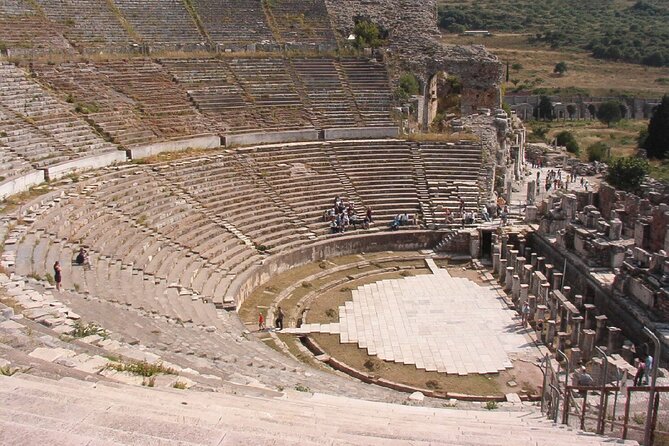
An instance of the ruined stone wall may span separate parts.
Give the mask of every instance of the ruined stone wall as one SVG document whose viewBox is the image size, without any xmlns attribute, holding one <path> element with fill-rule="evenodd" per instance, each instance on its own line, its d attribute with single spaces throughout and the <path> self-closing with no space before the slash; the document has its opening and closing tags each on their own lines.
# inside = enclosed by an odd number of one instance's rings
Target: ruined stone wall
<svg viewBox="0 0 669 446">
<path fill-rule="evenodd" d="M 384 27 L 389 33 L 388 51 L 384 54 L 395 81 L 405 71 L 411 72 L 419 77 L 424 87 L 424 93 L 429 94 L 428 83 L 435 74 L 442 72 L 458 77 L 463 85 L 461 104 L 462 114 L 470 114 L 480 107 L 494 109 L 501 105 L 501 94 L 502 66 L 497 58 L 491 54 L 482 45 L 446 45 L 439 42 L 439 31 L 437 27 L 436 0 L 417 1 L 403 0 L 325 0 L 334 27 L 341 38 L 345 38 L 353 31 L 355 17 L 363 17 L 368 18 Z"/>
</svg>

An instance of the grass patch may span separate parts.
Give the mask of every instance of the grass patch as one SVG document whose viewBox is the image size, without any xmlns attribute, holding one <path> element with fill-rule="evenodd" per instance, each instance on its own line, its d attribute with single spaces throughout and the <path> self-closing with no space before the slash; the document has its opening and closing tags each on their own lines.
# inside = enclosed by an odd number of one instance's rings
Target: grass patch
<svg viewBox="0 0 669 446">
<path fill-rule="evenodd" d="M 74 331 L 70 336 L 73 338 L 82 338 L 94 335 L 97 335 L 105 339 L 109 337 L 109 333 L 99 325 L 93 322 L 86 324 L 77 319 L 73 327 Z"/>
<path fill-rule="evenodd" d="M 172 386 L 173 388 L 183 390 L 187 389 L 187 383 L 182 381 L 177 380 L 177 381 L 174 382 Z"/>
<path fill-rule="evenodd" d="M 169 374 L 176 375 L 177 373 L 175 369 L 166 367 L 160 362 L 152 364 L 145 361 L 140 362 L 122 363 L 111 363 L 107 364 L 106 368 L 120 372 L 126 372 L 132 374 L 149 378 L 155 375 L 162 374 Z"/>
</svg>

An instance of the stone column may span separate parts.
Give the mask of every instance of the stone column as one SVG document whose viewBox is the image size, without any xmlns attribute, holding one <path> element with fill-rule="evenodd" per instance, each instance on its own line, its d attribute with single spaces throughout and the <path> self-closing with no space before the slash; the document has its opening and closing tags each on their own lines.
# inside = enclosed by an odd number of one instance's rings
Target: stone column
<svg viewBox="0 0 669 446">
<path fill-rule="evenodd" d="M 580 311 L 584 310 L 583 309 L 583 296 L 579 294 L 576 294 L 574 297 L 574 304 L 576 308 Z"/>
<path fill-rule="evenodd" d="M 545 271 L 545 264 L 546 260 L 545 257 L 539 256 L 538 258 L 537 256 L 537 261 L 536 270 L 542 273 L 546 272 Z"/>
<path fill-rule="evenodd" d="M 529 303 L 530 311 L 528 318 L 528 320 L 535 320 L 535 317 L 537 309 L 537 301 L 536 296 L 532 295 L 528 295 L 528 299 Z"/>
<path fill-rule="evenodd" d="M 499 280 L 500 284 L 504 284 L 505 282 L 507 266 L 507 259 L 501 259 L 500 262 L 499 276 Z"/>
<path fill-rule="evenodd" d="M 563 296 L 564 295 L 567 299 L 568 300 L 572 300 L 570 299 L 571 295 L 571 287 L 569 286 L 564 286 L 562 289 Z"/>
<path fill-rule="evenodd" d="M 522 272 L 521 281 L 521 282 L 529 285 L 531 282 L 532 275 L 533 271 L 533 267 L 528 264 L 524 265 Z"/>
<path fill-rule="evenodd" d="M 549 283 L 552 283 L 552 277 L 553 271 L 554 269 L 552 264 L 546 264 L 545 266 L 545 270 L 544 274 Z"/>
<path fill-rule="evenodd" d="M 514 268 L 510 266 L 507 266 L 506 271 L 505 280 L 504 291 L 509 292 L 512 290 L 514 272 Z"/>
<path fill-rule="evenodd" d="M 556 325 L 555 320 L 548 320 L 547 323 L 547 330 L 545 342 L 546 345 L 551 346 L 553 345 L 556 332 Z"/>
<path fill-rule="evenodd" d="M 518 256 L 518 251 L 514 249 L 510 249 L 509 251 L 508 260 L 508 266 L 511 266 L 515 268 L 516 262 L 516 260 Z"/>
<path fill-rule="evenodd" d="M 550 285 L 545 282 L 540 285 L 539 296 L 539 302 L 542 304 L 547 304 L 548 302 L 549 297 Z"/>
<path fill-rule="evenodd" d="M 518 237 L 518 247 L 519 255 L 522 256 L 524 255 L 526 245 L 526 241 L 524 237 L 522 235 Z"/>
<path fill-rule="evenodd" d="M 585 319 L 581 316 L 574 316 L 571 321 L 572 322 L 571 327 L 571 345 L 576 346 L 580 345 L 580 341 L 583 319 Z"/>
<path fill-rule="evenodd" d="M 506 234 L 502 234 L 501 239 L 501 252 L 502 258 L 505 258 L 506 260 L 507 249 L 508 239 L 508 235 Z"/>
<path fill-rule="evenodd" d="M 560 331 L 567 331 L 569 324 L 569 320 L 570 314 L 569 310 L 566 306 L 562 305 L 560 309 Z"/>
<path fill-rule="evenodd" d="M 594 319 L 595 317 L 595 305 L 591 304 L 584 304 L 583 306 L 585 310 L 584 323 L 584 328 L 587 329 L 591 329 L 595 327 Z"/>
<path fill-rule="evenodd" d="M 606 331 L 605 333 L 607 318 L 605 315 L 599 315 L 595 317 L 596 323 L 596 345 L 600 345 L 604 342 Z"/>
<path fill-rule="evenodd" d="M 494 253 L 492 254 L 493 272 L 498 275 L 499 275 L 500 260 L 501 258 L 500 253 Z"/>
<path fill-rule="evenodd" d="M 570 349 L 569 355 L 571 372 L 577 369 L 578 366 L 581 361 L 581 351 L 578 347 L 574 347 Z"/>
<path fill-rule="evenodd" d="M 621 220 L 620 220 L 616 218 L 610 221 L 609 238 L 609 239 L 613 241 L 618 240 L 622 237 L 623 224 Z"/>
<path fill-rule="evenodd" d="M 563 352 L 565 352 L 566 346 L 566 339 L 568 338 L 569 334 L 565 332 L 561 331 L 560 330 L 557 334 L 558 339 L 557 348 Z"/>
<path fill-rule="evenodd" d="M 626 342 L 623 346 L 621 350 L 621 355 L 628 363 L 633 364 L 634 357 L 634 353 L 632 350 L 632 344 Z"/>
<path fill-rule="evenodd" d="M 587 329 L 582 331 L 581 343 L 580 347 L 584 363 L 586 362 L 591 359 L 595 344 L 596 331 Z"/>
<path fill-rule="evenodd" d="M 531 264 L 533 268 L 537 269 L 537 257 L 538 259 L 537 253 L 532 252 L 530 256 L 530 264 Z"/>
<path fill-rule="evenodd" d="M 622 341 L 622 330 L 617 327 L 609 326 L 608 331 L 607 354 L 616 354 L 620 352 Z"/>
<path fill-rule="evenodd" d="M 517 303 L 519 298 L 520 292 L 520 277 L 516 274 L 514 274 L 512 278 L 512 290 L 511 288 L 512 295 L 512 299 L 514 303 Z"/>
<path fill-rule="evenodd" d="M 552 276 L 552 289 L 556 290 L 560 290 L 561 289 L 562 281 L 563 274 L 558 272 L 554 272 Z"/>
<path fill-rule="evenodd" d="M 547 307 L 542 304 L 538 304 L 536 308 L 535 319 L 534 317 L 535 321 L 537 321 L 544 320 L 547 309 Z"/>
<path fill-rule="evenodd" d="M 521 276 L 525 262 L 525 258 L 523 257 L 517 257 L 516 260 L 514 273 L 520 276 Z"/>
<path fill-rule="evenodd" d="M 528 294 L 529 286 L 526 284 L 520 284 L 519 304 L 522 309 L 522 305 L 528 300 Z"/>
</svg>

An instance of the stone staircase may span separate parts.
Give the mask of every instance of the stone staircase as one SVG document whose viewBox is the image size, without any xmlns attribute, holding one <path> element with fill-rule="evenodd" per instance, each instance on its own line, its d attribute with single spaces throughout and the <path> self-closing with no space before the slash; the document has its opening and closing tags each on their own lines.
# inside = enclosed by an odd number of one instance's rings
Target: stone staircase
<svg viewBox="0 0 669 446">
<path fill-rule="evenodd" d="M 147 388 L 111 383 L 94 383 L 68 378 L 58 380 L 18 374 L 11 377 L 0 376 L 0 398 L 4 403 L 0 409 L 0 443 L 17 445 L 40 444 L 72 445 L 77 444 L 178 444 L 201 445 L 280 444 L 321 445 L 326 438 L 330 444 L 347 445 L 443 444 L 448 445 L 542 445 L 569 444 L 575 446 L 608 444 L 610 440 L 565 428 L 559 428 L 530 412 L 472 411 L 415 407 L 370 402 L 303 391 L 260 392 L 240 387 L 234 394 L 204 393 L 188 390 Z"/>
<path fill-rule="evenodd" d="M 429 189 L 421 152 L 420 146 L 416 144 L 411 144 L 411 162 L 414 168 L 414 174 L 418 195 L 418 199 L 420 203 L 420 208 L 422 213 L 423 223 L 429 228 L 434 228 L 436 224 L 436 215 L 430 198 Z"/>
</svg>

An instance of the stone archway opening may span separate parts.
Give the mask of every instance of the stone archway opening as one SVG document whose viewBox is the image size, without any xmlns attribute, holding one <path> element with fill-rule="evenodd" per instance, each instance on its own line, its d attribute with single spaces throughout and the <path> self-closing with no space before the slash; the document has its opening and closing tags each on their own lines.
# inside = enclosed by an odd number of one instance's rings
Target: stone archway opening
<svg viewBox="0 0 669 446">
<path fill-rule="evenodd" d="M 450 120 L 461 116 L 462 104 L 462 95 L 463 87 L 461 79 L 444 71 L 439 71 L 430 77 L 427 87 L 427 125 L 431 130 L 438 131 L 443 131 L 445 126 Z"/>
</svg>

